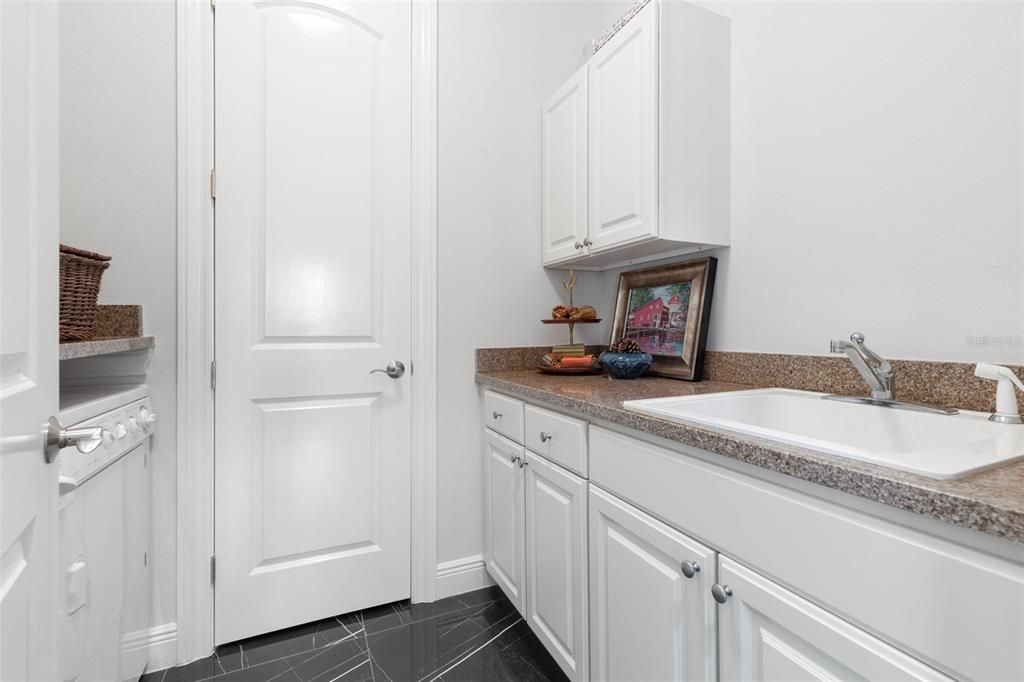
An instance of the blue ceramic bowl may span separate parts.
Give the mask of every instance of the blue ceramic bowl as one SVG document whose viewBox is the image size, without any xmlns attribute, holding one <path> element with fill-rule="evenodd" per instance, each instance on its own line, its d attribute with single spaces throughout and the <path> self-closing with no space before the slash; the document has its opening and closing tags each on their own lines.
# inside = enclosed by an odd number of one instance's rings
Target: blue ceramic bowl
<svg viewBox="0 0 1024 682">
<path fill-rule="evenodd" d="M 613 377 L 621 379 L 633 379 L 645 373 L 651 366 L 653 359 L 649 353 L 636 353 L 632 354 L 608 352 L 604 352 L 599 357 L 599 361 Z"/>
</svg>

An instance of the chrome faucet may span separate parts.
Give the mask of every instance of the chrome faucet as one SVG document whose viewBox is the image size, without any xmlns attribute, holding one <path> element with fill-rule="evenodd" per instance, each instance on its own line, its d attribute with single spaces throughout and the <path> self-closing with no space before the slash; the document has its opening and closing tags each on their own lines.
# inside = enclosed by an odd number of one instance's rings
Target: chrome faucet
<svg viewBox="0 0 1024 682">
<path fill-rule="evenodd" d="M 876 354 L 864 345 L 865 336 L 858 331 L 850 335 L 850 341 L 838 340 L 831 341 L 830 350 L 834 353 L 845 353 L 870 388 L 870 398 L 830 394 L 822 396 L 823 399 L 889 408 L 910 410 L 934 414 L 953 415 L 958 413 L 957 409 L 939 407 L 912 401 L 898 401 L 893 398 L 894 386 L 894 372 L 890 362 Z"/>
<path fill-rule="evenodd" d="M 890 363 L 872 351 L 864 345 L 865 336 L 859 332 L 854 332 L 850 337 L 850 341 L 838 340 L 831 341 L 830 348 L 832 353 L 845 353 L 866 382 L 870 388 L 871 398 L 878 400 L 893 400 L 894 373 Z"/>
</svg>

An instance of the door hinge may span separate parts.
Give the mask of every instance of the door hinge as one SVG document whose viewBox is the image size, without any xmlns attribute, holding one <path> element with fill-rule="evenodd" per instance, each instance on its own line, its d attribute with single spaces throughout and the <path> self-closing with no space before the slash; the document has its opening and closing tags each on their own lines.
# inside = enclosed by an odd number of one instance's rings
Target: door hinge
<svg viewBox="0 0 1024 682">
<path fill-rule="evenodd" d="M 216 199 L 216 170 L 211 168 L 210 175 L 210 195 L 212 199 Z"/>
<path fill-rule="evenodd" d="M 212 361 L 210 365 L 210 384 L 211 390 L 216 390 L 217 378 L 217 368 L 216 361 Z"/>
<path fill-rule="evenodd" d="M 216 575 L 216 558 L 214 553 L 210 558 L 210 579 L 211 585 L 215 585 Z"/>
</svg>

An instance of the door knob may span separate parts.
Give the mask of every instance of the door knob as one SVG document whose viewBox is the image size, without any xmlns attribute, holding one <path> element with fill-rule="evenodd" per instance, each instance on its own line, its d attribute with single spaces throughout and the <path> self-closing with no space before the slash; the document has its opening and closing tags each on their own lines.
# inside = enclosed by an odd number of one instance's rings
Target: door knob
<svg viewBox="0 0 1024 682">
<path fill-rule="evenodd" d="M 56 417 L 50 417 L 45 437 L 44 453 L 47 462 L 53 462 L 62 448 L 74 446 L 83 454 L 91 453 L 103 443 L 103 429 L 99 427 L 70 429 L 65 429 Z"/>
<path fill-rule="evenodd" d="M 372 374 L 378 372 L 387 374 L 391 378 L 396 379 L 402 377 L 405 372 L 405 365 L 400 361 L 396 360 L 391 362 L 383 369 L 380 368 L 372 370 L 368 373 Z"/>
</svg>

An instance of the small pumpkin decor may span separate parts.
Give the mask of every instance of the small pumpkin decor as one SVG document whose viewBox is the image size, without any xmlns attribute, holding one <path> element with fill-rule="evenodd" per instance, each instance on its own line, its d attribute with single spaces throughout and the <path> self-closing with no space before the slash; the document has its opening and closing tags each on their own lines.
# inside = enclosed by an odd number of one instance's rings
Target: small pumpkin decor
<svg viewBox="0 0 1024 682">
<path fill-rule="evenodd" d="M 651 354 L 644 352 L 636 341 L 628 338 L 622 338 L 611 345 L 608 351 L 601 354 L 598 359 L 611 376 L 620 379 L 632 379 L 642 375 L 650 369 L 653 361 Z"/>
</svg>

